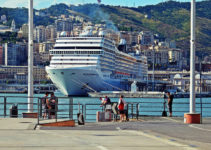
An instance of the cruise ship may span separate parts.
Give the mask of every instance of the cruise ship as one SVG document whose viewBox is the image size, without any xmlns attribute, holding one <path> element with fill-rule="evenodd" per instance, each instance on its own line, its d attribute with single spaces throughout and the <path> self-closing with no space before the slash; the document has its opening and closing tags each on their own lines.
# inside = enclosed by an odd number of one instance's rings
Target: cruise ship
<svg viewBox="0 0 211 150">
<path fill-rule="evenodd" d="M 147 58 L 137 53 L 131 53 L 129 54 L 119 50 L 118 49 L 114 41 L 107 37 L 104 31 L 100 31 L 97 35 L 91 35 L 90 31 L 82 33 L 79 37 L 67 37 L 64 32 L 57 40 L 54 48 L 50 52 L 51 58 L 50 65 L 46 67 L 47 74 L 55 85 L 64 95 L 73 96 L 79 96 L 86 95 L 90 92 L 111 91 L 126 91 L 130 89 L 130 86 L 128 85 L 129 81 L 136 81 L 143 82 L 147 80 L 147 73 L 148 69 L 147 62 Z"/>
</svg>

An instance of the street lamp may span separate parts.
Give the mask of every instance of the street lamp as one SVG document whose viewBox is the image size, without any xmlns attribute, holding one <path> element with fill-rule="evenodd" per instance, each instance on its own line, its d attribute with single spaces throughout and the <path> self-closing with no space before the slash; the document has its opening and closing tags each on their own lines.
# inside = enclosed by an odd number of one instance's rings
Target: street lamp
<svg viewBox="0 0 211 150">
<path fill-rule="evenodd" d="M 152 91 L 154 91 L 155 83 L 154 77 L 155 65 L 155 52 L 154 45 L 152 46 L 153 50 L 153 67 L 152 80 Z"/>
<path fill-rule="evenodd" d="M 191 124 L 192 123 L 200 123 L 200 118 L 201 116 L 195 112 L 195 43 L 195 10 L 195 0 L 191 0 L 191 33 L 190 48 L 191 46 L 190 55 L 190 109 L 189 113 L 184 114 L 184 122 L 187 123 Z"/>
<path fill-rule="evenodd" d="M 33 96 L 34 92 L 33 85 L 33 0 L 29 0 L 29 8 L 28 15 L 29 13 L 28 23 L 29 29 L 28 46 L 28 111 L 29 113 L 33 112 Z"/>
</svg>

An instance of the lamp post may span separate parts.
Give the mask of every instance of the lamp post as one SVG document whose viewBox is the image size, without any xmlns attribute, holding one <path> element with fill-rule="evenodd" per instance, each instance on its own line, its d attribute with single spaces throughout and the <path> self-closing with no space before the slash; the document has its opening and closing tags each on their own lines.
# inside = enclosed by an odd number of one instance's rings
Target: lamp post
<svg viewBox="0 0 211 150">
<path fill-rule="evenodd" d="M 154 45 L 152 46 L 153 50 L 153 67 L 152 80 L 152 91 L 154 91 L 155 83 L 154 77 L 155 65 L 155 52 Z"/>
<path fill-rule="evenodd" d="M 202 124 L 202 94 L 201 96 L 202 90 L 202 81 L 201 83 L 202 76 L 201 78 L 202 74 L 202 71 L 201 73 L 202 67 L 202 60 L 201 58 L 200 65 L 200 100 L 201 114 L 201 120 L 200 120 Z"/>
<path fill-rule="evenodd" d="M 190 108 L 189 113 L 184 114 L 184 122 L 189 124 L 194 123 L 200 123 L 200 118 L 201 116 L 195 112 L 195 43 L 195 10 L 195 0 L 191 0 L 191 32 L 190 49 L 191 47 L 190 54 Z"/>
<path fill-rule="evenodd" d="M 28 23 L 29 29 L 28 46 L 28 111 L 29 113 L 33 112 L 33 96 L 34 92 L 33 87 L 33 0 L 29 0 L 29 7 L 28 16 L 29 14 Z"/>
<path fill-rule="evenodd" d="M 191 38 L 190 45 L 191 43 L 190 48 L 191 46 L 190 56 L 191 60 L 190 58 L 190 113 L 195 113 L 195 0 L 192 0 L 191 7 Z"/>
</svg>

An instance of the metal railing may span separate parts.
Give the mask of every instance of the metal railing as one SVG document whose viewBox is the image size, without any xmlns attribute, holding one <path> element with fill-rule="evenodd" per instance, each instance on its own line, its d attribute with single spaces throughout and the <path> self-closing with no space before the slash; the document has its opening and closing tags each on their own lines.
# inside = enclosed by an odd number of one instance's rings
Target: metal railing
<svg viewBox="0 0 211 150">
<path fill-rule="evenodd" d="M 96 111 L 105 111 L 104 107 L 100 107 L 100 103 L 83 103 L 79 104 L 74 102 L 73 98 L 63 97 L 58 97 L 58 109 L 56 109 L 56 117 L 51 120 L 56 121 L 59 119 L 70 119 L 77 120 L 77 115 L 79 111 L 83 114 L 85 121 L 91 122 L 96 121 Z M 168 112 L 168 108 L 167 105 L 166 100 L 161 99 L 147 99 L 137 98 L 136 102 L 128 102 L 127 109 L 129 118 L 133 119 L 137 119 L 141 116 L 161 116 L 164 109 Z M 18 109 L 17 117 L 23 117 L 21 113 L 29 111 L 27 109 L 27 102 L 28 96 L 0 96 L 0 117 L 10 117 L 11 106 L 15 104 L 17 105 Z M 173 104 L 173 116 L 183 117 L 184 113 L 189 112 L 189 104 L 188 100 L 186 101 L 181 101 L 181 99 L 175 98 Z M 210 99 L 204 98 L 200 104 L 200 101 L 196 102 L 196 111 L 201 114 L 205 117 L 211 117 L 211 103 Z M 38 118 L 38 122 L 50 119 L 48 118 L 43 119 L 42 115 L 43 111 L 41 105 L 41 97 L 34 97 L 33 108 L 34 108 L 34 112 L 38 112 L 39 117 Z M 124 99 L 127 101 L 127 98 Z"/>
</svg>

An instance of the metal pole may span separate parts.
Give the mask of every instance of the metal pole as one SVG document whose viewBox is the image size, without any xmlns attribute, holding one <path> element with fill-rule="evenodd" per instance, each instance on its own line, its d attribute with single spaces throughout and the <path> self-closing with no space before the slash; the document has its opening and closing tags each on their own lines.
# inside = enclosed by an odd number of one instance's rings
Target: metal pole
<svg viewBox="0 0 211 150">
<path fill-rule="evenodd" d="M 73 98 L 71 97 L 69 97 L 69 119 L 73 119 Z"/>
<path fill-rule="evenodd" d="M 200 63 L 200 100 L 201 114 L 201 124 L 202 122 L 202 108 L 203 110 L 202 105 L 202 95 L 201 94 L 202 90 L 201 77 L 202 73 L 201 72 L 201 60 Z"/>
<path fill-rule="evenodd" d="M 190 113 L 195 113 L 195 0 L 192 0 L 191 5 L 191 35 L 190 48 L 191 46 L 190 56 L 191 60 L 190 58 Z"/>
<path fill-rule="evenodd" d="M 37 106 L 38 110 L 37 124 L 39 125 L 40 119 L 39 121 L 40 117 L 40 116 L 42 113 L 40 113 L 40 108 L 40 104 L 42 107 L 42 103 L 41 99 L 38 98 Z M 39 116 L 39 112 L 40 114 Z"/>
<path fill-rule="evenodd" d="M 153 47 L 153 68 L 152 81 L 152 91 L 154 91 L 154 81 L 155 83 L 154 79 L 154 75 L 155 63 L 155 54 L 154 45 Z"/>
<path fill-rule="evenodd" d="M 33 87 L 33 0 L 29 0 L 29 13 L 28 11 L 29 15 L 28 22 L 29 29 L 28 46 L 28 112 L 33 112 L 33 96 L 34 92 Z"/>
<path fill-rule="evenodd" d="M 4 97 L 4 118 L 5 118 L 7 114 L 6 112 L 7 108 L 6 110 L 7 106 L 7 99 L 8 98 Z"/>
</svg>

